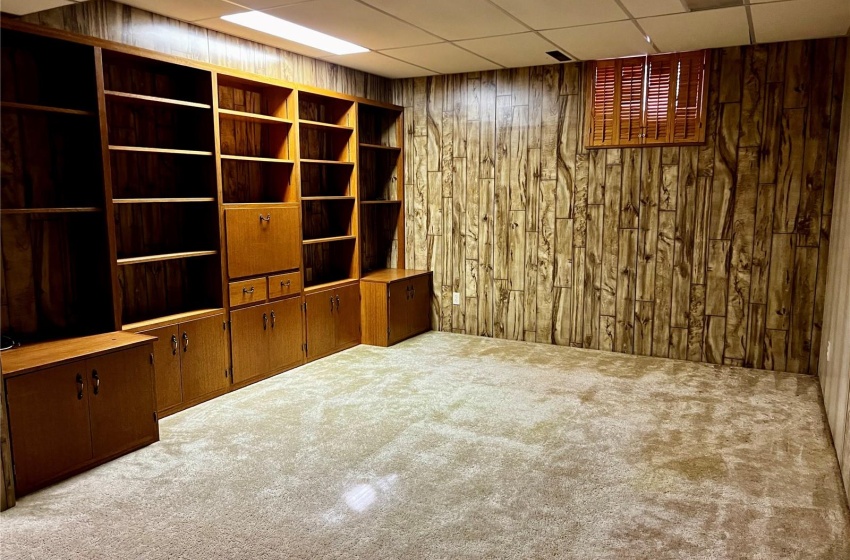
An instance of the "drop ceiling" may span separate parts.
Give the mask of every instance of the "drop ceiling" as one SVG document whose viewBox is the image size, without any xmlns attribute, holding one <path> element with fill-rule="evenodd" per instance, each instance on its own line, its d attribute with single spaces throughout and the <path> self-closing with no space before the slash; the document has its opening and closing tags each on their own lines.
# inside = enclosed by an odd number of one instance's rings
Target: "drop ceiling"
<svg viewBox="0 0 850 560">
<path fill-rule="evenodd" d="M 399 78 L 536 65 L 556 62 L 544 52 L 558 49 L 577 60 L 620 57 L 648 53 L 678 51 L 845 35 L 850 31 L 850 1 L 846 0 L 181 0 L 120 0 L 126 4 L 219 31 L 391 78 Z M 369 48 L 371 52 L 351 55 L 333 55 L 223 21 L 220 16 L 254 9 L 262 11 Z M 67 0 L 2 0 L 2 10 L 15 13 L 14 7 L 43 4 L 46 8 L 73 3 Z"/>
</svg>

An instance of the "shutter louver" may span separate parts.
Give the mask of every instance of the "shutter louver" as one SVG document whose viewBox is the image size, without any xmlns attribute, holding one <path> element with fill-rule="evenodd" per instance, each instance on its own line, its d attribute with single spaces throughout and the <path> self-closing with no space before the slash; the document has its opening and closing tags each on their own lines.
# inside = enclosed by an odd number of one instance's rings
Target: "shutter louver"
<svg viewBox="0 0 850 560">
<path fill-rule="evenodd" d="M 593 64 L 591 77 L 592 91 L 590 119 L 591 126 L 590 133 L 590 143 L 595 146 L 602 146 L 614 144 L 615 120 L 615 93 L 617 78 L 615 61 L 601 61 Z"/>
<path fill-rule="evenodd" d="M 621 60 L 621 82 L 619 106 L 620 113 L 619 118 L 619 145 L 635 145 L 641 143 L 642 139 L 644 78 L 645 57 L 626 59 Z"/>
<path fill-rule="evenodd" d="M 704 133 L 702 125 L 703 120 L 705 87 L 704 80 L 704 72 L 706 56 L 704 51 L 681 53 L 678 58 L 678 66 L 676 76 L 676 94 L 673 119 L 673 142 L 698 142 L 704 140 Z"/>
<path fill-rule="evenodd" d="M 650 56 L 648 61 L 646 98 L 645 107 L 645 128 L 644 139 L 646 144 L 661 144 L 670 142 L 671 121 L 670 116 L 675 89 L 671 77 L 675 59 L 675 55 Z"/>
</svg>

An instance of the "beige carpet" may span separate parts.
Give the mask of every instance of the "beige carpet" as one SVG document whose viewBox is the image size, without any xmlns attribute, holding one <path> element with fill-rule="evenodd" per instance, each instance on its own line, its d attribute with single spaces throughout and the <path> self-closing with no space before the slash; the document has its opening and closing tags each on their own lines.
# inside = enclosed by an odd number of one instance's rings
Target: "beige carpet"
<svg viewBox="0 0 850 560">
<path fill-rule="evenodd" d="M 24 558 L 305 558 L 379 559 L 384 558 L 648 558 L 719 559 L 850 558 L 850 521 L 814 378 L 430 332 L 389 349 L 361 346 L 215 400 L 161 421 L 162 442 L 25 498 L 0 517 L 3 559 Z"/>
</svg>

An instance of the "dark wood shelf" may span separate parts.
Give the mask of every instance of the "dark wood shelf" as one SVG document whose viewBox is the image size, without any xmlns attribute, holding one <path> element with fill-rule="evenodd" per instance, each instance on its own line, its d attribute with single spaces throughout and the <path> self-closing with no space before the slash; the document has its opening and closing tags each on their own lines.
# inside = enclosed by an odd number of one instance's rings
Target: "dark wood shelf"
<svg viewBox="0 0 850 560">
<path fill-rule="evenodd" d="M 303 245 L 310 245 L 314 244 L 336 242 L 342 241 L 353 240 L 357 237 L 353 235 L 344 235 L 346 236 L 322 237 L 324 238 L 304 239 L 303 241 Z"/>
<path fill-rule="evenodd" d="M 268 163 L 277 163 L 292 164 L 295 162 L 292 160 L 282 159 L 252 156 L 248 156 L 232 155 L 221 154 L 220 158 L 224 160 L 231 160 L 248 161 Z"/>
<path fill-rule="evenodd" d="M 181 155 L 212 156 L 214 152 L 210 151 L 190 150 L 177 149 L 161 148 L 143 147 L 129 146 L 109 145 L 109 149 L 115 151 L 143 152 L 146 153 L 157 153 Z"/>
<path fill-rule="evenodd" d="M 121 258 L 117 259 L 117 264 L 120 266 L 153 262 L 157 262 L 169 260 L 216 255 L 220 252 L 216 250 L 208 250 L 206 251 L 190 251 L 174 253 L 140 256 L 142 257 Z"/>
<path fill-rule="evenodd" d="M 305 295 L 306 294 L 313 292 L 319 291 L 330 288 L 338 287 L 358 281 L 356 278 L 344 278 L 339 280 L 327 281 L 316 284 L 312 284 L 305 286 L 304 291 Z"/>
<path fill-rule="evenodd" d="M 161 326 L 169 325 L 182 322 L 214 316 L 220 314 L 224 311 L 223 308 L 206 308 L 162 316 L 126 324 L 122 326 L 122 331 L 136 331 L 147 330 Z"/>
<path fill-rule="evenodd" d="M 137 94 L 108 90 L 103 92 L 108 98 L 127 103 L 148 104 L 161 105 L 163 104 L 202 109 L 212 109 L 211 105 L 202 103 L 192 102 L 173 99 Z"/>
<path fill-rule="evenodd" d="M 377 150 L 400 151 L 401 149 L 400 147 L 388 146 L 376 144 L 364 143 L 360 143 L 361 148 Z"/>
<path fill-rule="evenodd" d="M 355 200 L 355 196 L 302 196 L 301 199 L 303 201 L 344 201 Z"/>
<path fill-rule="evenodd" d="M 333 160 L 311 159 L 306 159 L 302 158 L 299 162 L 303 164 L 330 165 L 344 165 L 353 166 L 355 162 L 346 162 Z"/>
<path fill-rule="evenodd" d="M 361 200 L 361 205 L 390 205 L 401 204 L 402 201 L 398 200 Z"/>
<path fill-rule="evenodd" d="M 11 110 L 39 112 L 67 115 L 84 116 L 93 117 L 98 115 L 95 111 L 91 111 L 67 108 L 47 106 L 41 105 L 4 101 L 0 103 L 0 108 Z"/>
<path fill-rule="evenodd" d="M 62 207 L 60 208 L 34 208 L 14 209 L 6 208 L 0 209 L 0 214 L 5 215 L 47 214 L 87 213 L 98 213 L 103 211 L 103 208 L 93 207 Z"/>
<path fill-rule="evenodd" d="M 256 113 L 254 113 L 225 109 L 219 109 L 218 112 L 220 117 L 234 120 L 264 124 L 270 124 L 289 125 L 293 124 L 293 120 L 277 117 Z"/>
<path fill-rule="evenodd" d="M 201 203 L 214 202 L 217 200 L 212 197 L 185 197 L 181 198 L 175 197 L 171 198 L 167 197 L 161 198 L 131 198 L 113 199 L 113 204 L 136 204 L 159 203 Z"/>
<path fill-rule="evenodd" d="M 306 120 L 299 120 L 299 124 L 303 127 L 307 128 L 311 128 L 325 130 L 331 130 L 349 132 L 353 132 L 353 127 L 331 124 L 318 121 Z"/>
</svg>

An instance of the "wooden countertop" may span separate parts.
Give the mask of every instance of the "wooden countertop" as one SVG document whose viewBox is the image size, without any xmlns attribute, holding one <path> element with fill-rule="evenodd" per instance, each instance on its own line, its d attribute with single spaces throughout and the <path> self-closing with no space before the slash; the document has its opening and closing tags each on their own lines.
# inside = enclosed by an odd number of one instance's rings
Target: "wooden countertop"
<svg viewBox="0 0 850 560">
<path fill-rule="evenodd" d="M 431 274 L 431 271 L 424 270 L 404 269 L 383 269 L 374 271 L 365 275 L 361 279 L 362 281 L 373 282 L 387 283 L 423 275 Z"/>
<path fill-rule="evenodd" d="M 2 366 L 2 374 L 4 378 L 24 374 L 38 369 L 62 364 L 72 361 L 96 356 L 119 350 L 135 347 L 156 340 L 156 337 L 128 332 L 112 332 L 102 334 L 31 344 L 7 350 L 0 353 L 0 362 Z"/>
</svg>

